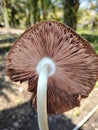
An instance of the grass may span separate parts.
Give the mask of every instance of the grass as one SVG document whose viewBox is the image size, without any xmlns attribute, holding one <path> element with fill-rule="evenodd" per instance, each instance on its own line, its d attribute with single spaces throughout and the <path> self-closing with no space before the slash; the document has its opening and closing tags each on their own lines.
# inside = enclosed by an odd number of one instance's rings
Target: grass
<svg viewBox="0 0 98 130">
<path fill-rule="evenodd" d="M 98 81 L 97 81 L 95 86 L 98 88 Z"/>
<path fill-rule="evenodd" d="M 94 48 L 95 49 L 97 54 L 98 54 L 98 30 L 97 29 L 95 30 L 87 29 L 89 30 L 85 29 L 77 29 L 77 32 L 83 37 L 90 42 L 90 43 Z"/>
<path fill-rule="evenodd" d="M 81 28 L 83 29 L 78 28 L 77 31 L 78 33 L 83 34 L 81 33 L 87 34 L 96 35 L 97 34 L 98 36 L 98 29 L 90 30 L 92 29 L 85 29 Z"/>
<path fill-rule="evenodd" d="M 92 46 L 93 46 L 96 51 L 97 55 L 98 53 L 98 29 L 94 30 L 91 30 L 87 29 L 89 30 L 85 29 L 77 29 L 77 32 L 87 40 L 89 41 Z M 98 80 L 95 86 L 98 88 Z"/>
</svg>

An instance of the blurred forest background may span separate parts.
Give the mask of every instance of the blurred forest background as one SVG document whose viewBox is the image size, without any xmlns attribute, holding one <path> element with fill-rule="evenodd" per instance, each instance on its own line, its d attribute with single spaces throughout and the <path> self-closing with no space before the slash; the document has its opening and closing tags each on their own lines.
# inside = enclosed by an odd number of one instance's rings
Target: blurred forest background
<svg viewBox="0 0 98 130">
<path fill-rule="evenodd" d="M 12 28 L 16 29 L 20 29 L 24 30 L 31 26 L 33 26 L 32 25 L 44 20 L 54 20 L 65 23 L 71 27 L 79 33 L 85 38 L 91 42 L 93 42 L 95 49 L 98 49 L 96 42 L 98 42 L 96 35 L 97 33 L 98 35 L 98 0 L 0 0 L 0 27 L 4 28 L 8 30 Z M 92 37 L 90 37 L 91 34 L 95 35 Z M 90 35 L 87 35 L 88 34 Z"/>
<path fill-rule="evenodd" d="M 14 43 L 14 42 L 21 34 L 25 30 L 35 24 L 41 21 L 48 20 L 55 20 L 66 24 L 73 28 L 75 30 L 86 39 L 90 42 L 90 43 L 95 49 L 98 55 L 98 0 L 0 0 L 0 130 L 38 130 L 37 118 L 36 114 L 30 106 L 30 100 L 31 94 L 26 90 L 27 88 L 27 83 L 25 83 L 21 85 L 18 83 L 13 83 L 8 77 L 5 72 L 5 58 L 7 53 L 11 47 Z M 93 91 L 89 97 L 89 98 L 84 101 L 83 102 L 80 108 L 76 108 L 63 115 L 58 115 L 50 117 L 49 118 L 49 126 L 50 130 L 72 130 L 72 129 L 81 119 L 85 117 L 87 113 L 93 109 L 93 107 L 97 105 L 98 103 L 97 98 L 98 100 L 98 84 L 97 82 L 95 88 Z M 84 125 L 83 126 L 81 130 L 98 130 L 98 110 L 95 115 Z"/>
<path fill-rule="evenodd" d="M 38 22 L 45 20 L 56 20 L 60 22 L 63 22 L 70 26 L 76 30 L 77 26 L 79 28 L 88 28 L 92 29 L 97 28 L 98 30 L 98 0 L 0 0 L 0 24 L 1 26 L 5 26 L 7 28 L 19 28 L 23 29 L 28 27 Z"/>
</svg>

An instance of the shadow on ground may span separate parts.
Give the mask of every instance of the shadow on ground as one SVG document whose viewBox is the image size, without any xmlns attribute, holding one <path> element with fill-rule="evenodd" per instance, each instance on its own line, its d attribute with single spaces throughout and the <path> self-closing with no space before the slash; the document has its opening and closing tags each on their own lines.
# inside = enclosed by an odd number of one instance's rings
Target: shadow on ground
<svg viewBox="0 0 98 130">
<path fill-rule="evenodd" d="M 9 81 L 5 81 L 5 76 L 4 75 L 0 75 L 0 96 L 2 96 L 8 101 L 6 102 L 10 102 L 10 98 L 8 96 L 3 90 L 6 89 L 8 91 L 9 91 L 14 94 L 17 95 L 17 94 L 13 88 L 11 87 L 12 85 L 13 84 Z"/>
<path fill-rule="evenodd" d="M 12 108 L 6 110 L 0 111 L 0 130 L 39 130 L 37 120 L 37 115 L 33 109 L 31 107 L 30 102 L 25 102 L 27 103 L 22 104 L 19 106 Z M 64 115 L 54 115 L 56 116 L 51 116 L 47 119 L 49 119 L 49 130 L 73 130 L 71 129 L 75 126 L 72 121 L 72 120 L 68 118 Z"/>
<path fill-rule="evenodd" d="M 5 92 L 5 90 L 10 91 L 10 92 L 15 94 L 16 96 L 16 93 L 12 87 L 11 88 L 12 84 L 9 80 L 6 81 L 7 76 L 6 78 L 5 66 L 5 62 L 6 54 L 9 50 L 13 43 L 16 39 L 16 37 L 13 37 L 12 39 L 12 35 L 9 35 L 9 38 L 8 35 L 0 35 L 0 96 L 3 96 L 9 103 L 10 101 L 10 100 L 8 96 Z"/>
<path fill-rule="evenodd" d="M 0 44 L 10 42 L 8 43 L 13 43 L 16 39 L 18 37 L 13 37 L 15 38 L 5 38 L 0 40 Z"/>
<path fill-rule="evenodd" d="M 13 38 L 9 38 L 1 39 L 0 42 L 0 55 L 3 55 L 7 53 L 5 52 L 8 52 L 11 47 L 13 43 L 14 41 L 15 43 L 16 37 Z"/>
<path fill-rule="evenodd" d="M 0 47 L 0 55 L 5 55 L 6 53 L 7 52 L 8 52 L 11 46 L 12 45 L 7 45 L 9 46 Z"/>
</svg>

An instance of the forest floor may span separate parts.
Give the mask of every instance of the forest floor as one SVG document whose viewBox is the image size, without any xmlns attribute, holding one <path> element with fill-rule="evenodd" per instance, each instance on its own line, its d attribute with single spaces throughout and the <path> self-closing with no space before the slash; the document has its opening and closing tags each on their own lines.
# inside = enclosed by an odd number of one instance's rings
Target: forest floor
<svg viewBox="0 0 98 130">
<path fill-rule="evenodd" d="M 20 30 L 20 32 L 17 30 L 10 32 L 10 33 L 6 31 L 2 30 L 0 30 L 0 130 L 39 130 L 37 120 L 37 115 L 33 108 L 31 107 L 31 103 L 30 99 L 31 97 L 31 93 L 27 91 L 27 83 L 20 84 L 18 83 L 13 83 L 8 77 L 5 72 L 5 58 L 7 53 L 9 49 L 13 44 L 13 43 L 15 40 L 23 31 Z M 73 109 L 65 113 L 58 115 L 49 116 L 48 118 L 49 124 L 49 130 L 71 130 L 88 114 L 98 103 L 98 84 L 97 82 L 96 86 L 87 99 L 83 100 L 82 99 L 81 106 Z M 98 109 L 93 116 L 81 127 L 81 130 L 98 130 Z M 88 34 L 84 35 L 87 36 L 87 35 Z"/>
</svg>

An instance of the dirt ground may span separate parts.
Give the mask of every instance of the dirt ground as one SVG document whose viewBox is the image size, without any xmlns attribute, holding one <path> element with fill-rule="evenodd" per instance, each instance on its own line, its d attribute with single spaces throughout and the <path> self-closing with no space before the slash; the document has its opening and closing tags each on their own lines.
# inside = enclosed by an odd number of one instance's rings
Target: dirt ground
<svg viewBox="0 0 98 130">
<path fill-rule="evenodd" d="M 26 85 L 24 84 L 22 88 L 22 86 L 14 85 L 13 88 L 13 92 L 10 91 L 10 89 L 4 90 L 3 91 L 8 97 L 8 101 L 2 93 L 0 96 L 0 130 L 38 130 L 37 115 L 36 113 L 31 106 L 30 97 L 31 94 L 30 93 L 26 91 Z M 48 118 L 49 122 L 49 126 L 50 130 L 72 130 L 77 124 L 80 121 L 89 113 L 96 104 L 98 104 L 98 89 L 94 89 L 89 98 L 82 102 L 81 106 L 80 108 L 76 108 L 65 113 L 60 115 L 49 116 Z M 85 123 L 81 129 L 82 130 L 98 130 L 98 111 L 96 111 L 96 113 Z"/>
<path fill-rule="evenodd" d="M 30 102 L 31 95 L 32 94 L 27 91 L 27 83 L 20 84 L 18 83 L 13 83 L 13 82 L 9 80 L 8 76 L 6 76 L 4 64 L 5 64 L 5 59 L 4 61 L 7 52 L 9 49 L 11 45 L 9 45 L 9 41 L 7 41 L 7 47 L 6 44 L 2 44 L 5 46 L 2 46 L 1 41 L 4 38 L 0 39 L 0 130 L 39 130 L 37 120 L 37 115 L 33 108 L 31 106 L 31 100 Z M 48 117 L 49 125 L 49 130 L 71 130 L 88 114 L 98 103 L 98 87 L 96 87 L 89 96 L 89 97 L 81 102 L 81 107 L 73 109 L 67 112 L 60 115 L 56 115 L 50 116 Z M 93 116 L 82 126 L 81 130 L 98 130 L 98 109 Z"/>
</svg>

